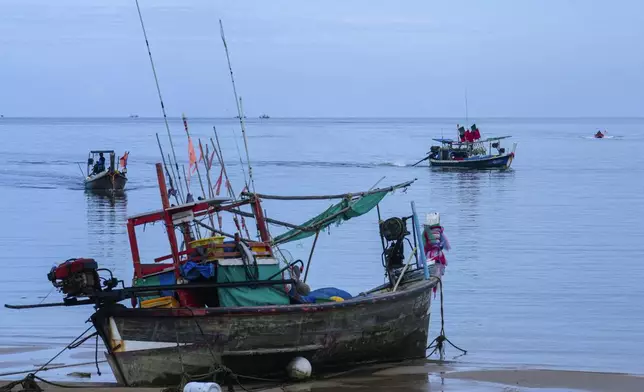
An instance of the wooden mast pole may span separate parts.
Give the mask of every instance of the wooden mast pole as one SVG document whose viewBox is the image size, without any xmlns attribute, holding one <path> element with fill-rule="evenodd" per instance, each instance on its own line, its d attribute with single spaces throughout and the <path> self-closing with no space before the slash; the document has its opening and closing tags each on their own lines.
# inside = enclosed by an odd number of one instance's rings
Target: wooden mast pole
<svg viewBox="0 0 644 392">
<path fill-rule="evenodd" d="M 170 243 L 171 251 L 174 267 L 174 273 L 176 278 L 180 278 L 179 265 L 179 260 L 177 240 L 171 215 L 166 211 L 170 206 L 168 196 L 162 165 L 159 163 L 155 163 L 159 188 L 163 209 L 163 213 L 168 239 Z"/>
</svg>

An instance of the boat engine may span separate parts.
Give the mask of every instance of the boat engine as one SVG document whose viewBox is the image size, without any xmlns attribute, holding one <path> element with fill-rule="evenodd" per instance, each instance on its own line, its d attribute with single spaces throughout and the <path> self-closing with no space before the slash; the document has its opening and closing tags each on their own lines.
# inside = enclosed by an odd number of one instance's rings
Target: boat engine
<svg viewBox="0 0 644 392">
<path fill-rule="evenodd" d="M 441 147 L 439 146 L 431 146 L 430 149 L 430 158 L 433 159 L 439 159 L 440 157 L 440 153 Z"/>
<path fill-rule="evenodd" d="M 397 217 L 392 217 L 380 223 L 380 234 L 383 239 L 387 241 L 387 245 L 383 253 L 383 263 L 386 269 L 389 271 L 393 269 L 402 268 L 404 265 L 404 238 L 411 233 L 407 229 L 406 222 L 410 217 L 399 218 Z"/>
<path fill-rule="evenodd" d="M 84 296 L 90 296 L 98 291 L 101 291 L 100 279 L 98 273 L 98 264 L 94 259 L 88 258 L 74 258 L 68 260 L 61 264 L 53 267 L 47 276 L 53 285 L 69 297 Z"/>
</svg>

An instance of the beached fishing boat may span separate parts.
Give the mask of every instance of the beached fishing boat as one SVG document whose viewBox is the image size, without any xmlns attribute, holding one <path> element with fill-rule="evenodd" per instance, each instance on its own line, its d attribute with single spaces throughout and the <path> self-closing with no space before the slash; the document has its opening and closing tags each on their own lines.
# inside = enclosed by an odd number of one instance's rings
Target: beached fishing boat
<svg viewBox="0 0 644 392">
<path fill-rule="evenodd" d="M 438 284 L 444 261 L 442 250 L 446 242 L 438 221 L 426 225 L 423 231 L 414 209 L 410 216 L 388 219 L 380 223 L 380 240 L 375 239 L 374 246 L 382 247 L 382 262 L 388 283 L 354 295 L 334 286 L 311 290 L 306 281 L 318 235 L 328 226 L 360 216 L 375 208 L 388 193 L 411 186 L 412 181 L 385 188 L 339 195 L 300 197 L 272 196 L 246 192 L 239 200 L 218 197 L 170 207 L 162 166 L 158 163 L 157 172 L 163 206 L 161 210 L 130 217 L 127 222 L 134 272 L 133 287 L 116 288 L 121 281 L 111 276 L 100 278 L 98 265 L 93 259 L 72 259 L 51 270 L 47 278 L 67 296 L 62 303 L 30 306 L 9 306 L 13 308 L 92 304 L 97 308 L 91 319 L 107 350 L 106 356 L 118 383 L 129 386 L 175 385 L 186 379 L 203 378 L 220 380 L 231 374 L 255 377 L 280 377 L 286 374 L 287 365 L 296 357 L 307 358 L 316 373 L 363 363 L 384 362 L 425 357 L 429 328 L 431 293 Z M 262 199 L 282 200 L 339 199 L 337 203 L 303 224 L 295 225 L 265 217 L 261 204 Z M 156 222 L 165 224 L 170 253 L 143 263 L 139 254 L 136 227 Z M 254 218 L 259 239 L 244 238 L 242 226 L 232 235 L 207 225 L 208 220 L 226 212 L 232 214 L 236 223 L 245 218 Z M 279 245 L 312 236 L 316 236 L 307 262 L 289 259 Z M 291 229 L 275 238 L 269 235 L 267 223 Z M 206 230 L 214 236 L 195 240 L 196 227 Z M 405 256 L 405 242 L 415 247 Z M 118 303 L 132 298 L 132 308 Z M 178 236 L 183 236 L 184 250 L 180 250 Z M 426 254 L 437 264 L 428 266 Z M 241 211 L 242 206 L 250 206 L 252 212 Z M 407 221 L 412 221 L 411 233 L 407 227 Z"/>
<path fill-rule="evenodd" d="M 127 182 L 127 161 L 129 153 L 127 151 L 123 157 L 118 158 L 118 166 L 115 153 L 113 150 L 94 150 L 89 153 L 87 164 L 87 170 L 84 182 L 85 189 L 95 191 L 123 191 Z M 105 154 L 109 155 L 109 161 L 106 166 Z"/>
<path fill-rule="evenodd" d="M 159 141 L 159 147 L 164 163 L 155 165 L 163 209 L 127 218 L 127 227 L 134 272 L 132 287 L 127 287 L 93 259 L 71 259 L 51 269 L 47 278 L 66 295 L 61 303 L 14 306 L 9 308 L 88 305 L 95 306 L 91 321 L 107 350 L 105 354 L 117 381 L 125 386 L 175 386 L 191 380 L 232 381 L 245 377 L 280 378 L 288 374 L 293 361 L 308 363 L 315 373 L 364 363 L 385 362 L 425 357 L 428 340 L 431 296 L 439 284 L 445 262 L 442 250 L 450 248 L 436 215 L 429 216 L 425 225 L 421 225 L 413 203 L 411 215 L 379 220 L 380 238 L 373 241 L 379 255 L 373 262 L 382 264 L 387 283 L 353 295 L 338 287 L 310 288 L 306 283 L 319 234 L 328 227 L 363 215 L 374 209 L 388 193 L 408 188 L 414 181 L 368 191 L 320 196 L 273 196 L 256 193 L 246 134 L 241 98 L 237 97 L 229 61 L 229 67 L 244 143 L 248 176 L 243 166 L 245 189 L 238 197 L 230 185 L 216 128 L 212 154 L 198 141 L 200 156 L 198 160 L 184 115 L 183 122 L 188 140 L 189 174 L 196 172 L 203 197 L 193 198 L 188 180 L 183 185 L 167 121 L 166 126 L 174 160 L 168 153 L 167 162 Z M 298 225 L 266 217 L 261 201 L 266 199 L 293 202 L 300 200 L 337 200 L 334 204 L 318 215 Z M 170 253 L 144 262 L 140 256 L 136 227 L 159 223 L 164 226 Z M 281 246 L 313 236 L 314 240 L 306 262 L 295 260 Z M 221 167 L 219 178 L 213 185 L 210 174 L 215 155 Z M 224 231 L 222 221 L 226 214 L 231 214 L 235 229 L 232 233 Z M 275 237 L 269 234 L 268 223 L 289 230 Z M 245 218 L 254 219 L 257 236 L 251 235 Z M 202 181 L 199 166 L 201 162 L 206 171 L 206 183 Z M 223 183 L 229 197 L 218 197 Z M 222 39 L 228 56 L 222 25 L 220 21 Z M 131 299 L 131 308 L 119 303 Z M 171 196 L 177 204 L 170 205 Z M 337 249 L 345 254 L 351 250 Z"/>
<path fill-rule="evenodd" d="M 431 167 L 446 169 L 505 169 L 509 169 L 515 156 L 516 143 L 514 143 L 511 152 L 506 152 L 505 148 L 501 147 L 501 140 L 511 137 L 509 136 L 504 136 L 500 137 L 494 137 L 483 140 L 472 142 L 461 142 L 450 139 L 433 139 L 441 144 L 432 146 L 428 155 L 424 160 L 428 160 Z"/>
</svg>

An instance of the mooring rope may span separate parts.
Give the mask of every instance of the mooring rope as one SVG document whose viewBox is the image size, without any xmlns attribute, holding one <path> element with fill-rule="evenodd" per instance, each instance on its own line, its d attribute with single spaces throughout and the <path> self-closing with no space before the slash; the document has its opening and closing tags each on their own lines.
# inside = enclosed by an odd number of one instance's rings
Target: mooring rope
<svg viewBox="0 0 644 392">
<path fill-rule="evenodd" d="M 467 351 L 459 347 L 454 344 L 447 338 L 445 334 L 444 311 L 444 300 L 443 287 L 442 280 L 438 277 L 436 277 L 440 286 L 440 305 L 441 323 L 441 327 L 440 334 L 428 345 L 427 350 L 432 349 L 431 353 L 426 357 L 428 358 L 436 352 L 438 352 L 441 357 L 441 360 L 443 360 L 443 355 L 445 347 L 444 344 L 446 342 L 450 344 L 450 345 L 463 353 L 460 355 L 466 355 Z"/>
<path fill-rule="evenodd" d="M 96 332 L 86 337 L 82 337 L 95 326 L 92 325 L 61 350 L 47 362 L 21 380 L 10 383 L 0 388 L 0 392 L 10 392 L 18 385 L 22 386 L 22 392 L 42 392 L 42 390 L 34 380 L 38 380 L 51 385 L 59 387 L 73 388 L 78 387 L 84 387 L 82 386 L 67 386 L 55 383 L 45 380 L 35 375 L 41 371 L 42 371 L 66 350 L 76 348 L 88 340 L 96 334 Z M 98 369 L 98 362 L 97 367 Z"/>
</svg>

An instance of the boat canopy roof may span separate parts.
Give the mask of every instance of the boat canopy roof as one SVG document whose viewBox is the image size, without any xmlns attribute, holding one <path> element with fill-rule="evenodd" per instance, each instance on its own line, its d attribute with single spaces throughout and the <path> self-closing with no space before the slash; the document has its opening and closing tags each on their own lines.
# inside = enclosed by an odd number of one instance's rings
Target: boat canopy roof
<svg viewBox="0 0 644 392">
<path fill-rule="evenodd" d="M 491 137 L 483 140 L 479 140 L 479 142 L 489 142 L 496 141 L 512 137 L 510 136 L 502 136 L 498 137 Z"/>
<path fill-rule="evenodd" d="M 92 150 L 91 149 L 90 154 L 107 153 L 114 153 L 114 150 Z"/>
<path fill-rule="evenodd" d="M 433 140 L 442 143 L 446 144 L 461 143 L 452 139 L 437 138 L 431 139 Z"/>
<path fill-rule="evenodd" d="M 340 202 L 332 205 L 321 213 L 293 229 L 274 238 L 273 243 L 280 244 L 303 239 L 309 237 L 333 224 L 338 224 L 342 222 L 365 214 L 377 206 L 380 201 L 390 192 L 408 187 L 416 180 L 412 180 L 386 188 L 381 188 L 355 194 L 334 195 L 323 197 L 328 199 L 337 198 L 343 198 Z M 266 198 L 271 198 L 270 196 L 262 195 Z"/>
<path fill-rule="evenodd" d="M 462 142 L 451 139 L 439 138 L 435 138 L 431 140 L 433 140 L 443 144 L 449 144 L 458 145 L 467 144 L 466 142 Z M 510 136 L 502 136 L 498 137 L 492 137 L 481 140 L 477 140 L 476 143 L 483 143 L 496 141 L 512 137 Z"/>
<path fill-rule="evenodd" d="M 193 202 L 167 208 L 166 211 L 173 219 L 179 219 L 184 218 L 188 213 L 188 217 L 191 211 L 194 217 L 195 212 L 196 214 L 206 212 L 211 207 L 216 208 L 221 207 L 225 204 L 230 202 L 231 199 L 224 197 L 216 197 L 204 200 L 200 200 Z M 157 221 L 162 220 L 164 216 L 164 210 L 156 210 L 129 216 L 127 219 L 135 225 L 150 223 Z M 241 205 L 246 203 L 237 203 Z"/>
</svg>

